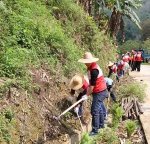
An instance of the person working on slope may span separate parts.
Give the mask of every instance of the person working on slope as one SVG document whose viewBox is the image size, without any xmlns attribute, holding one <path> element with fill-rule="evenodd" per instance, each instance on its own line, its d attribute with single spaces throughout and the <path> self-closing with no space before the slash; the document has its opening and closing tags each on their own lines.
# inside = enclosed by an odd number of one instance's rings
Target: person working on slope
<svg viewBox="0 0 150 144">
<path fill-rule="evenodd" d="M 110 92 L 110 95 L 114 102 L 116 102 L 116 95 L 115 97 L 112 87 L 113 89 L 113 80 L 111 78 L 105 77 L 106 84 L 107 86 L 108 92 Z"/>
<path fill-rule="evenodd" d="M 92 130 L 89 134 L 90 136 L 97 135 L 98 133 L 98 129 L 100 128 L 104 128 L 104 123 L 103 106 L 104 106 L 103 102 L 104 100 L 107 96 L 107 88 L 106 83 L 104 79 L 103 73 L 101 69 L 97 63 L 95 62 L 99 60 L 98 58 L 94 58 L 90 52 L 86 52 L 83 57 L 83 58 L 78 60 L 78 62 L 84 63 L 86 65 L 88 72 L 88 76 L 90 84 L 89 88 L 86 94 L 83 96 L 81 97 L 86 101 L 91 93 L 93 97 L 91 108 L 92 120 Z"/>
<path fill-rule="evenodd" d="M 87 77 L 82 74 L 78 74 L 74 76 L 71 80 L 69 85 L 71 89 L 70 95 L 71 94 L 70 100 L 73 101 L 74 99 L 74 95 L 76 90 L 78 93 L 79 93 L 77 99 L 77 101 L 81 99 L 83 95 L 85 95 L 87 92 L 89 86 L 89 82 L 88 77 Z M 82 102 L 80 103 L 76 106 L 74 110 L 78 115 L 81 119 L 82 116 Z"/>
</svg>

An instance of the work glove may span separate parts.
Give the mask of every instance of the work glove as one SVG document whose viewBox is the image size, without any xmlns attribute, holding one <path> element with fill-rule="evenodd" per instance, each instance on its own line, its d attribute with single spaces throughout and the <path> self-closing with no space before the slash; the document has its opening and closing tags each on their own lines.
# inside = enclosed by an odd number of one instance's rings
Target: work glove
<svg viewBox="0 0 150 144">
<path fill-rule="evenodd" d="M 70 101 L 72 102 L 74 100 L 74 96 L 70 96 Z"/>
<path fill-rule="evenodd" d="M 88 96 L 87 95 L 83 95 L 82 98 L 83 100 L 87 100 L 88 98 Z"/>
<path fill-rule="evenodd" d="M 78 107 L 75 107 L 74 112 L 77 113 L 78 113 L 79 109 Z"/>
</svg>

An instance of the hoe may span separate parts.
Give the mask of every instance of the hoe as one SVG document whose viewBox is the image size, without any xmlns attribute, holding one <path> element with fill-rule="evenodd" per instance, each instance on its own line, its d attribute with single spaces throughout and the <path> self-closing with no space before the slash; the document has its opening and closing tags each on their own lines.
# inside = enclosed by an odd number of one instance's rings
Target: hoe
<svg viewBox="0 0 150 144">
<path fill-rule="evenodd" d="M 54 120 L 60 120 L 62 115 L 64 115 L 66 113 L 78 104 L 82 101 L 83 101 L 82 97 L 80 100 L 75 103 L 71 106 L 58 116 L 52 116 L 49 118 L 53 121 Z M 78 114 L 77 113 L 77 115 L 78 115 Z"/>
</svg>

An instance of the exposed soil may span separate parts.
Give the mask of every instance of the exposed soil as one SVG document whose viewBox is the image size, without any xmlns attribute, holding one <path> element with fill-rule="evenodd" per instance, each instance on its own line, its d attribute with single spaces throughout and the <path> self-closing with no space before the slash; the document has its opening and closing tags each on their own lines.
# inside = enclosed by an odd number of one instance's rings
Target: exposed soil
<svg viewBox="0 0 150 144">
<path fill-rule="evenodd" d="M 11 108 L 14 113 L 14 118 L 16 122 L 13 129 L 10 133 L 13 135 L 12 139 L 12 143 L 25 143 L 48 144 L 53 143 L 58 144 L 65 142 L 71 135 L 75 134 L 75 129 L 82 130 L 78 119 L 75 119 L 76 115 L 73 110 L 73 109 L 68 113 L 66 115 L 62 116 L 60 121 L 55 121 L 57 120 L 52 121 L 51 116 L 58 116 L 65 110 L 73 104 L 69 100 L 70 95 L 69 94 L 70 91 L 68 87 L 68 80 L 64 78 L 55 77 L 48 73 L 42 68 L 38 70 L 34 68 L 30 70 L 31 75 L 33 78 L 33 85 L 36 84 L 31 92 L 24 91 L 15 87 L 12 88 L 4 94 L 3 98 L 0 102 L 0 112 Z M 120 138 L 125 139 L 131 141 L 136 144 L 142 144 L 144 140 L 142 132 L 141 127 L 138 127 L 136 131 L 129 140 L 126 136 L 126 131 L 123 127 L 125 122 L 123 121 L 120 125 L 117 134 Z M 90 111 L 91 100 L 89 100 L 83 104 L 83 123 L 87 125 L 89 118 L 91 118 Z M 122 79 L 120 83 L 115 82 L 116 84 L 114 88 L 115 93 L 118 98 L 124 97 L 119 93 L 119 85 L 124 85 L 130 82 L 132 78 L 127 76 Z M 114 102 L 110 101 L 110 108 L 113 103 Z"/>
</svg>

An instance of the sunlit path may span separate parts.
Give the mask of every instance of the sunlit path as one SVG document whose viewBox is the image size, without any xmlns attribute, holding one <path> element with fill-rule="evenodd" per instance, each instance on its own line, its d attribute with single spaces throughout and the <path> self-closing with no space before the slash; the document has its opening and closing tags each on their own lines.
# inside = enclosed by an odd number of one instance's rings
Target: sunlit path
<svg viewBox="0 0 150 144">
<path fill-rule="evenodd" d="M 130 75 L 136 79 L 136 80 L 141 82 L 142 83 L 147 85 L 146 90 L 146 96 L 144 100 L 146 102 L 142 103 L 142 108 L 144 112 L 141 116 L 140 114 L 140 119 L 145 133 L 148 144 L 150 144 L 150 122 L 149 124 L 150 116 L 150 66 L 148 65 L 142 65 L 141 68 L 141 72 L 130 72 Z"/>
</svg>

